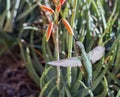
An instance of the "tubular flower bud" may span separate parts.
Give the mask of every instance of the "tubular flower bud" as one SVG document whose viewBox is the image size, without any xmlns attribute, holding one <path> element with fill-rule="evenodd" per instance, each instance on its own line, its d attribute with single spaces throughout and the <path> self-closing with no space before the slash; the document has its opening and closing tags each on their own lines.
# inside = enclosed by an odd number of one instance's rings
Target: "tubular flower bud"
<svg viewBox="0 0 120 97">
<path fill-rule="evenodd" d="M 58 0 L 53 0 L 54 3 L 58 2 L 56 1 Z"/>
<path fill-rule="evenodd" d="M 54 3 L 57 4 L 59 3 L 59 0 L 53 0 Z"/>
<path fill-rule="evenodd" d="M 47 29 L 46 38 L 47 43 L 51 35 L 51 33 L 53 29 L 53 22 L 51 22 L 48 27 Z"/>
<path fill-rule="evenodd" d="M 63 5 L 64 4 L 66 0 L 60 0 L 60 4 Z"/>
<path fill-rule="evenodd" d="M 73 31 L 71 27 L 66 19 L 62 19 L 62 21 L 68 31 L 71 35 L 74 35 Z"/>
<path fill-rule="evenodd" d="M 58 4 L 56 7 L 56 11 L 59 12 L 60 12 L 61 8 L 61 4 Z"/>
<path fill-rule="evenodd" d="M 51 13 L 54 13 L 54 10 L 44 5 L 40 5 L 40 8 L 45 11 L 47 11 Z"/>
</svg>

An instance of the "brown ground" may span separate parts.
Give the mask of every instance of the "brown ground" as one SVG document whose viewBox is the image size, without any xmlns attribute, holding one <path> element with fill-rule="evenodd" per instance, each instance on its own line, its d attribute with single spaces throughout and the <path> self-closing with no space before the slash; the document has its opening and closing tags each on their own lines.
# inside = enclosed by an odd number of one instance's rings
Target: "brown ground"
<svg viewBox="0 0 120 97">
<path fill-rule="evenodd" d="M 26 71 L 25 66 L 21 65 L 23 64 L 23 60 L 22 62 L 19 58 L 15 58 L 18 60 L 16 60 L 8 54 L 5 54 L 1 56 L 0 59 L 0 97 L 38 97 L 40 89 L 39 91 L 39 89 L 33 81 L 34 80 L 30 79 L 27 73 L 27 69 Z M 15 53 L 14 56 L 15 57 L 16 57 Z"/>
</svg>

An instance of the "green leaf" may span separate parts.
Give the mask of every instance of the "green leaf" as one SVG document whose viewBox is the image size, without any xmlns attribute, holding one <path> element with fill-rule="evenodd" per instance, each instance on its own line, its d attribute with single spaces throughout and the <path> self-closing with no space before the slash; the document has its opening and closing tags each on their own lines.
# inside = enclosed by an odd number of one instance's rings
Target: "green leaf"
<svg viewBox="0 0 120 97">
<path fill-rule="evenodd" d="M 28 70 L 29 74 L 34 80 L 37 84 L 39 86 L 40 86 L 40 82 L 39 77 L 36 72 L 31 61 L 32 60 L 30 56 L 30 51 L 28 47 L 26 49 L 26 58 L 27 56 L 26 61 L 26 66 Z"/>
<path fill-rule="evenodd" d="M 40 93 L 39 97 L 43 97 L 44 93 L 47 89 L 47 88 L 49 85 L 56 77 L 52 77 L 54 78 L 50 78 L 52 79 L 46 83 L 43 88 L 40 89 L 42 89 Z"/>
</svg>

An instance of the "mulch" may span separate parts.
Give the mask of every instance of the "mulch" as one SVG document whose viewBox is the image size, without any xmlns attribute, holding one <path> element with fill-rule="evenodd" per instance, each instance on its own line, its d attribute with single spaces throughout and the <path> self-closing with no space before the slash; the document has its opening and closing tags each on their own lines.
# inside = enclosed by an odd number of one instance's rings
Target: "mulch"
<svg viewBox="0 0 120 97">
<path fill-rule="evenodd" d="M 1 56 L 0 59 L 0 97 L 38 97 L 40 90 L 39 88 L 29 76 L 28 77 L 27 71 L 24 65 L 23 66 L 23 61 L 18 58 L 17 61 L 12 57 L 10 56 L 12 55 L 6 54 L 5 54 Z"/>
</svg>

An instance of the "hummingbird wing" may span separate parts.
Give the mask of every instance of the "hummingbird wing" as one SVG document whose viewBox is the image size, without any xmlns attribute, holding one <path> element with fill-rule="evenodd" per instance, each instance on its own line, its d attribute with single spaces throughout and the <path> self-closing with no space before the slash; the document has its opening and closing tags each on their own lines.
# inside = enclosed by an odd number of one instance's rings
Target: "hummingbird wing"
<svg viewBox="0 0 120 97">
<path fill-rule="evenodd" d="M 53 61 L 47 63 L 54 66 L 70 67 L 73 67 L 82 66 L 82 64 L 80 60 L 80 55 L 79 57 L 75 57 L 63 59 L 57 61 Z"/>
<path fill-rule="evenodd" d="M 88 58 L 89 56 L 90 60 L 92 63 L 93 64 L 99 60 L 101 59 L 105 52 L 105 47 L 103 46 L 98 46 L 96 47 L 88 53 Z"/>
<path fill-rule="evenodd" d="M 53 61 L 47 63 L 54 66 L 70 67 L 77 67 L 77 66 L 81 67 L 82 65 L 80 56 L 76 57 L 74 57 L 63 59 L 57 61 Z M 93 64 L 99 60 L 100 60 L 103 55 L 104 55 L 105 51 L 105 50 L 104 46 L 98 46 L 96 47 L 88 53 L 88 56 L 90 60 L 92 63 Z"/>
</svg>

